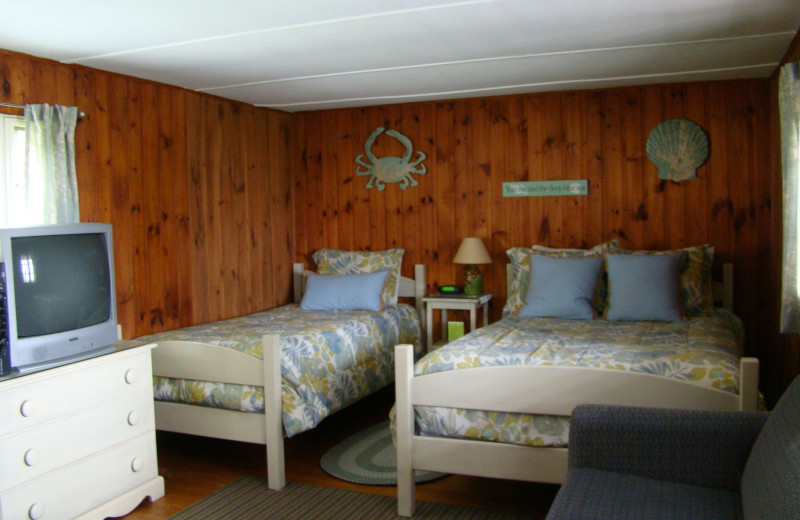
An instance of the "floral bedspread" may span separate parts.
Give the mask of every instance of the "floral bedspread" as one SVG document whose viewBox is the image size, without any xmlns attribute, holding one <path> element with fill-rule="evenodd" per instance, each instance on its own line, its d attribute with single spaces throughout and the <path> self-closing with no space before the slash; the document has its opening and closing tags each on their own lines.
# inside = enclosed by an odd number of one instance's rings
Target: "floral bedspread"
<svg viewBox="0 0 800 520">
<path fill-rule="evenodd" d="M 415 374 L 421 374 L 483 366 L 512 365 L 542 365 L 587 367 L 640 372 L 678 379 L 707 387 L 738 393 L 739 358 L 742 354 L 743 334 L 740 319 L 724 309 L 715 309 L 711 315 L 690 318 L 680 322 L 631 322 L 599 320 L 568 320 L 549 318 L 507 318 L 483 328 L 430 353 L 415 364 Z M 569 418 L 559 416 L 540 416 L 432 407 L 416 407 L 416 422 L 422 434 L 488 440 L 535 446 L 567 446 Z"/>
<path fill-rule="evenodd" d="M 153 342 L 172 340 L 196 341 L 235 349 L 253 356 L 256 363 L 262 358 L 262 335 L 268 332 L 280 334 L 283 422 L 288 437 L 314 427 L 328 415 L 382 388 L 394 379 L 394 346 L 400 343 L 420 345 L 421 327 L 419 316 L 413 307 L 403 304 L 379 312 L 359 311 L 303 311 L 295 303 L 268 311 L 208 324 L 150 335 L 138 339 Z M 226 384 L 213 382 L 154 377 L 154 399 L 251 412 L 264 413 L 264 387 Z"/>
</svg>

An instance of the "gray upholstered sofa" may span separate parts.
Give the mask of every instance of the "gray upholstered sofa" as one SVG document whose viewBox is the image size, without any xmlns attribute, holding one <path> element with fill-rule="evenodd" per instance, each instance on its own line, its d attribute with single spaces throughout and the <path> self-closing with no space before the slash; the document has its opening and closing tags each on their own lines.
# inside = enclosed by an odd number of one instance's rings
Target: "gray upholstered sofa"
<svg viewBox="0 0 800 520">
<path fill-rule="evenodd" d="M 621 519 L 764 519 L 777 520 L 800 519 L 800 377 L 792 384 L 771 413 L 685 411 L 592 405 L 580 405 L 573 413 L 570 432 L 569 467 L 567 477 L 550 510 L 546 520 Z"/>
</svg>

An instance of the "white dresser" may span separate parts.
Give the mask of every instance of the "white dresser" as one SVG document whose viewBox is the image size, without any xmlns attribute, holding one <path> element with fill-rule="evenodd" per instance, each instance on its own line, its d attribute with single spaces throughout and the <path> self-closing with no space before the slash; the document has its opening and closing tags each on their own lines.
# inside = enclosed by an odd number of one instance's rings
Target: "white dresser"
<svg viewBox="0 0 800 520">
<path fill-rule="evenodd" d="M 0 520 L 41 519 L 99 519 L 128 514 L 147 496 L 152 501 L 164 496 L 164 480 L 158 475 L 153 404 L 151 350 L 156 346 L 121 342 L 113 353 L 36 373 L 0 380 Z"/>
</svg>

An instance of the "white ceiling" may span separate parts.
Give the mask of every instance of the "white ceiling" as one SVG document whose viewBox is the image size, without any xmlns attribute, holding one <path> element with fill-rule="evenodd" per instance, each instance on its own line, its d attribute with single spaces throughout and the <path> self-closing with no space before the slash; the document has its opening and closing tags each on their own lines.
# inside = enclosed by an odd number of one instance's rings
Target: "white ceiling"
<svg viewBox="0 0 800 520">
<path fill-rule="evenodd" d="M 800 0 L 365 0 L 14 0 L 13 5 L 5 5 L 0 20 L 0 48 L 144 78 L 266 107 L 296 111 L 531 92 L 673 82 L 762 77 L 772 74 L 800 27 Z"/>
</svg>

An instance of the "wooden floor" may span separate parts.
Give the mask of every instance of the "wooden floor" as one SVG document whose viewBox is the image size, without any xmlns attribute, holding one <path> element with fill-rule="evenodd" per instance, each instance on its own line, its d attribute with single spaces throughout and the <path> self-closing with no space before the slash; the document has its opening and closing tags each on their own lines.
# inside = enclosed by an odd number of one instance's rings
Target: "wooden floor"
<svg viewBox="0 0 800 520">
<path fill-rule="evenodd" d="M 157 433 L 157 442 L 160 474 L 165 478 L 166 495 L 152 504 L 146 500 L 135 510 L 124 518 L 128 520 L 156 520 L 165 519 L 244 474 L 266 475 L 265 446 L 162 432 Z M 396 488 L 392 486 L 367 486 L 348 483 L 327 475 L 319 466 L 319 461 L 325 451 L 350 435 L 386 419 L 393 402 L 393 388 L 388 388 L 324 420 L 317 428 L 286 440 L 286 466 L 287 480 L 372 493 L 396 496 Z M 528 513 L 532 519 L 544 519 L 558 486 L 452 475 L 443 479 L 417 486 L 417 500 L 458 504 L 524 513 Z"/>
</svg>

